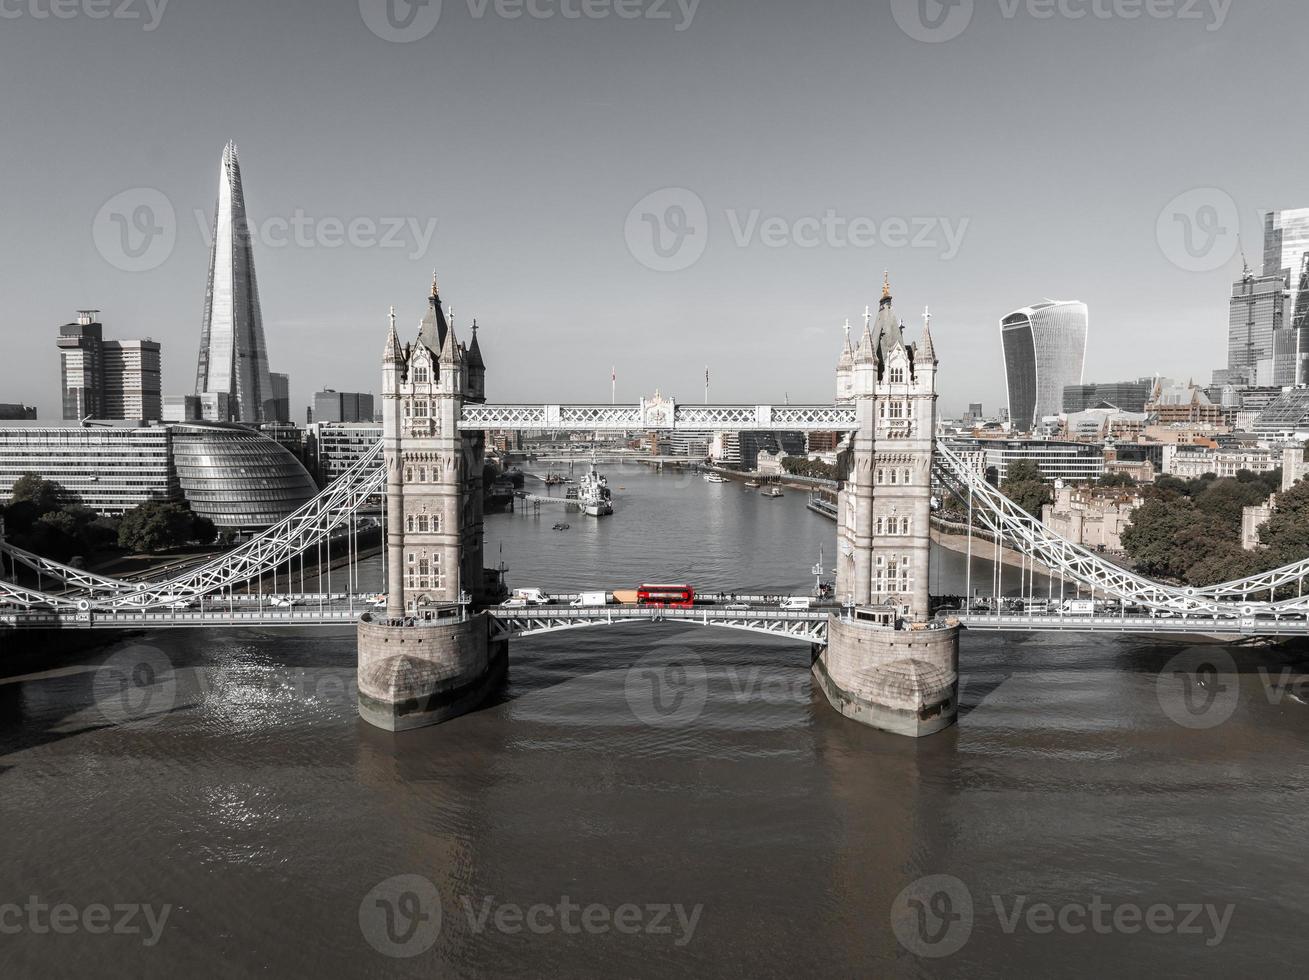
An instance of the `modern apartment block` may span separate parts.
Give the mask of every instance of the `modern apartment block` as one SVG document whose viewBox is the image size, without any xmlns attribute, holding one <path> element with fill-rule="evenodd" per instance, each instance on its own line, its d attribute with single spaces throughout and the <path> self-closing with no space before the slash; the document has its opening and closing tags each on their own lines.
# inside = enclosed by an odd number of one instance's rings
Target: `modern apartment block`
<svg viewBox="0 0 1309 980">
<path fill-rule="evenodd" d="M 161 379 L 161 345 L 151 340 L 106 341 L 103 335 L 103 324 L 96 319 L 99 310 L 80 310 L 75 321 L 61 326 L 57 342 L 61 364 L 62 417 L 73 422 L 80 419 L 158 421 L 162 416 Z"/>
</svg>

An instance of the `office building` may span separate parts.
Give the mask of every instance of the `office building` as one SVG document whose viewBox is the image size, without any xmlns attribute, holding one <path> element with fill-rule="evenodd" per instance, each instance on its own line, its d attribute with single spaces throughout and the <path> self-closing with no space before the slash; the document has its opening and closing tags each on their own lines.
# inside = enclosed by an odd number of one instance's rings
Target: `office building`
<svg viewBox="0 0 1309 980">
<path fill-rule="evenodd" d="M 1263 273 L 1264 277 L 1279 277 L 1285 285 L 1286 295 L 1284 308 L 1286 320 L 1295 331 L 1296 363 L 1296 376 L 1285 384 L 1309 383 L 1306 371 L 1309 366 L 1309 284 L 1305 274 L 1309 271 L 1304 258 L 1309 254 L 1309 208 L 1267 212 L 1265 219 L 1264 254 Z"/>
<path fill-rule="evenodd" d="M 317 423 L 352 423 L 365 422 L 370 423 L 374 421 L 374 398 L 371 393 L 339 392 L 332 389 L 326 389 L 314 394 L 313 421 Z"/>
<path fill-rule="evenodd" d="M 239 425 L 187 424 L 143 426 L 126 420 L 85 426 L 72 422 L 37 424 L 0 422 L 0 500 L 8 499 L 15 481 L 29 471 L 60 484 L 72 499 L 104 515 L 119 515 L 149 500 L 184 500 L 195 513 L 209 518 L 222 530 L 247 531 L 262 529 L 290 515 L 317 492 L 308 472 L 286 449 L 261 434 Z"/>
<path fill-rule="evenodd" d="M 210 254 L 209 274 L 195 387 L 195 393 L 201 397 L 206 420 L 260 423 L 274 415 L 272 388 L 251 241 L 247 220 L 240 167 L 235 144 L 229 142 L 223 151 Z"/>
<path fill-rule="evenodd" d="M 136 420 L 157 421 L 162 417 L 160 344 L 149 340 L 107 341 L 103 335 L 103 324 L 96 320 L 97 310 L 85 310 L 78 313 L 76 321 L 61 326 L 56 344 L 60 352 L 63 419 L 72 421 L 88 418 L 100 420 Z"/>
<path fill-rule="evenodd" d="M 1272 401 L 1259 415 L 1253 431 L 1265 439 L 1284 441 L 1309 439 L 1309 387 L 1301 387 L 1287 390 Z"/>
<path fill-rule="evenodd" d="M 742 431 L 736 435 L 741 468 L 748 471 L 753 471 L 757 468 L 759 455 L 761 451 L 776 455 L 780 452 L 789 455 L 804 457 L 806 453 L 806 436 L 804 432 L 780 431 L 776 432 L 762 431 Z"/>
<path fill-rule="evenodd" d="M 1287 289 L 1286 278 L 1280 274 L 1257 276 L 1247 266 L 1242 277 L 1234 283 L 1229 308 L 1228 355 L 1227 368 L 1222 377 L 1224 383 L 1241 383 L 1260 386 L 1294 383 L 1296 350 L 1293 334 L 1285 317 Z M 1275 355 L 1280 351 L 1280 362 Z"/>
<path fill-rule="evenodd" d="M 163 412 L 163 422 L 189 422 L 202 420 L 201 399 L 194 395 L 184 395 L 180 396 L 168 396 L 164 399 Z"/>
<path fill-rule="evenodd" d="M 1154 385 L 1154 379 L 1142 379 L 1134 382 L 1081 384 L 1066 386 L 1063 391 L 1062 406 L 1064 414 L 1078 413 L 1107 405 L 1125 412 L 1141 413 L 1150 398 Z"/>
<path fill-rule="evenodd" d="M 1031 432 L 1044 417 L 1059 415 L 1063 408 L 1063 394 L 1065 387 L 1082 384 L 1089 320 L 1087 304 L 1074 301 L 1047 301 L 1008 315 L 1001 322 L 1001 329 L 1010 416 L 1017 431 Z"/>
<path fill-rule="evenodd" d="M 20 404 L 0 403 L 0 420 L 10 421 L 19 420 L 37 420 L 37 411 L 35 407 L 30 407 Z"/>
<path fill-rule="evenodd" d="M 343 474 L 382 439 L 382 423 L 362 422 L 315 422 L 308 425 L 305 431 L 305 460 L 320 486 L 325 487 Z M 378 466 L 383 465 L 379 456 Z"/>
<path fill-rule="evenodd" d="M 291 423 L 290 411 L 289 376 L 284 373 L 269 372 L 273 406 L 271 416 L 267 421 L 276 423 L 287 424 Z"/>
<path fill-rule="evenodd" d="M 1103 446 L 1099 444 L 1063 441 L 1022 439 L 992 440 L 983 439 L 963 443 L 961 448 L 984 451 L 986 470 L 1002 483 L 1008 478 L 1009 468 L 1017 461 L 1035 462 L 1047 482 L 1059 479 L 1069 482 L 1084 482 L 1100 480 L 1104 473 L 1104 459 Z"/>
</svg>

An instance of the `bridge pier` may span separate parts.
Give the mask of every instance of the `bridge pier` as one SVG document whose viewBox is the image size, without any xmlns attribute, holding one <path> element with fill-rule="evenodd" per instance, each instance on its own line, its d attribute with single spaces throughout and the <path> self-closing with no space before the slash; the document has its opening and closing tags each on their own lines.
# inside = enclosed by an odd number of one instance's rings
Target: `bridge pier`
<svg viewBox="0 0 1309 980">
<path fill-rule="evenodd" d="M 366 614 L 358 625 L 358 710 L 362 719 L 379 728 L 396 732 L 438 724 L 477 709 L 501 686 L 507 677 L 508 641 L 490 639 L 490 618 L 485 614 L 463 615 L 456 607 L 446 619 L 374 620 Z"/>
<path fill-rule="evenodd" d="M 846 717 L 883 731 L 910 737 L 928 736 L 953 725 L 957 719 L 959 627 L 904 629 L 861 618 L 858 609 L 852 619 L 834 615 L 829 620 L 827 646 L 815 648 L 812 670 L 814 679 L 835 709 Z"/>
</svg>

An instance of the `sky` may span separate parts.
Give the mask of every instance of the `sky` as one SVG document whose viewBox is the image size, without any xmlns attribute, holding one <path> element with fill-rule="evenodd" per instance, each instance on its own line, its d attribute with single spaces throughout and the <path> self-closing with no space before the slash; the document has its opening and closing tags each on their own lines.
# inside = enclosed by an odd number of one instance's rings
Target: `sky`
<svg viewBox="0 0 1309 980">
<path fill-rule="evenodd" d="M 1309 5 L 1256 0 L 842 0 L 806 3 L 748 0 L 345 0 L 0 0 L 0 401 L 36 404 L 43 419 L 59 417 L 58 327 L 84 308 L 100 309 L 108 338 L 152 337 L 163 345 L 165 395 L 192 392 L 207 276 L 208 239 L 224 142 L 238 142 L 272 370 L 289 373 L 295 419 L 321 387 L 377 392 L 389 306 L 395 305 L 403 335 L 415 333 L 434 268 L 463 340 L 477 317 L 492 401 L 608 402 L 612 367 L 622 402 L 655 392 L 700 402 L 708 367 L 714 403 L 830 402 L 845 319 L 860 330 L 865 306 L 878 304 L 884 269 L 911 339 L 930 304 L 944 412 L 1005 403 L 998 320 L 1043 298 L 1084 300 L 1091 311 L 1086 380 L 1113 381 L 1155 374 L 1203 380 L 1225 363 L 1227 299 L 1241 268 L 1237 232 L 1257 266 L 1264 209 L 1309 206 L 1306 134 L 1278 94 L 1297 91 Z"/>
</svg>

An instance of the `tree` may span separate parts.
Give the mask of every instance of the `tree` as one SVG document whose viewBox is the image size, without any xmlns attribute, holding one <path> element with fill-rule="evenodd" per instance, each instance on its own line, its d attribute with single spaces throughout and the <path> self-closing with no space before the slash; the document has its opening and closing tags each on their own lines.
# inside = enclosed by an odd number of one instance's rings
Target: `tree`
<svg viewBox="0 0 1309 980">
<path fill-rule="evenodd" d="M 58 510 L 65 502 L 69 496 L 62 486 L 57 483 L 42 478 L 37 474 L 28 472 L 21 475 L 14 483 L 10 495 L 11 503 L 27 502 L 33 506 L 38 516 Z"/>
<path fill-rule="evenodd" d="M 209 543 L 215 538 L 216 530 L 212 522 L 196 515 L 186 506 L 170 501 L 147 501 L 124 515 L 119 525 L 118 542 L 121 547 L 141 553 L 162 551 L 192 542 Z"/>
<path fill-rule="evenodd" d="M 1272 517 L 1259 528 L 1260 541 L 1265 545 L 1265 567 L 1272 568 L 1309 558 L 1309 481 L 1302 481 L 1276 498 Z"/>
<path fill-rule="evenodd" d="M 1050 503 L 1053 498 L 1051 488 L 1045 483 L 1039 467 L 1033 462 L 1022 460 L 1009 465 L 1008 476 L 1001 486 L 1002 493 L 1029 514 L 1039 519 L 1044 505 Z"/>
</svg>

